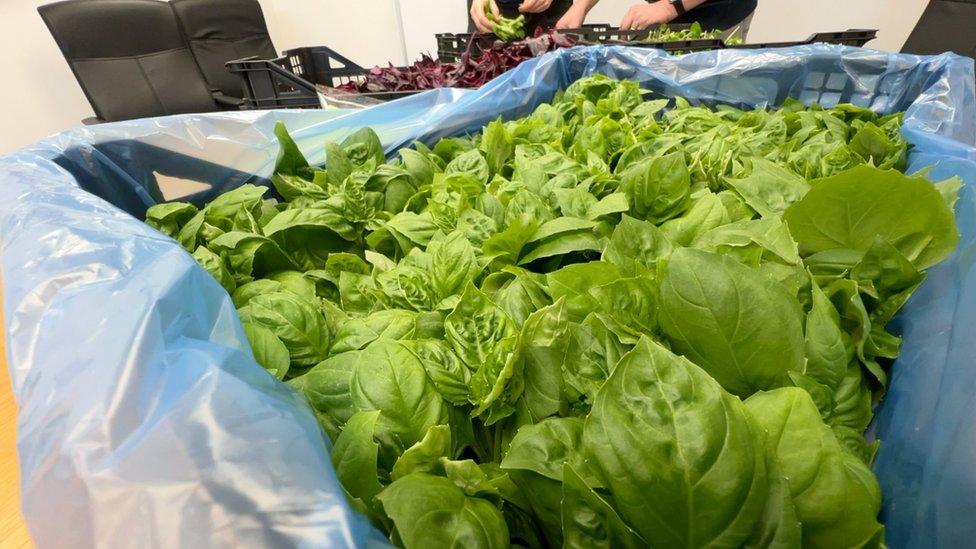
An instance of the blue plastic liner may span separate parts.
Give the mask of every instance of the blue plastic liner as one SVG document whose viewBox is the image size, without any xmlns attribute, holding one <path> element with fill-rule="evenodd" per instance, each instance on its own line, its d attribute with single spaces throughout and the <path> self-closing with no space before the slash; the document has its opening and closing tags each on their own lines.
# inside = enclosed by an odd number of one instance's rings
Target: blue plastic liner
<svg viewBox="0 0 976 549">
<path fill-rule="evenodd" d="M 933 177 L 961 176 L 966 182 L 956 209 L 963 240 L 951 260 L 935 268 L 896 321 L 906 341 L 873 430 L 883 442 L 875 467 L 885 493 L 883 515 L 891 547 L 958 547 L 976 540 L 976 274 L 972 268 L 976 250 L 976 103 L 972 60 L 952 55 L 924 57 L 820 45 L 767 51 L 726 50 L 671 57 L 656 50 L 596 47 L 564 50 L 532 60 L 475 91 L 438 90 L 362 111 L 267 112 L 176 116 L 70 130 L 0 159 L 0 241 L 9 370 L 20 409 L 18 420 L 24 514 L 38 547 L 136 546 L 141 547 L 348 547 L 382 543 L 373 529 L 347 506 L 329 460 L 328 445 L 308 405 L 254 362 L 228 294 L 176 244 L 139 221 L 148 206 L 193 191 L 189 199 L 199 203 L 246 182 L 263 182 L 272 170 L 277 149 L 272 128 L 283 119 L 311 161 L 324 162 L 324 139 L 339 139 L 364 125 L 375 128 L 390 152 L 417 139 L 427 142 L 477 129 L 496 117 L 521 117 L 579 77 L 596 72 L 639 81 L 658 96 L 682 95 L 696 102 L 757 106 L 776 105 L 788 97 L 831 105 L 845 100 L 883 112 L 907 110 L 903 131 L 914 146 L 909 158 L 913 169 L 934 165 Z"/>
</svg>

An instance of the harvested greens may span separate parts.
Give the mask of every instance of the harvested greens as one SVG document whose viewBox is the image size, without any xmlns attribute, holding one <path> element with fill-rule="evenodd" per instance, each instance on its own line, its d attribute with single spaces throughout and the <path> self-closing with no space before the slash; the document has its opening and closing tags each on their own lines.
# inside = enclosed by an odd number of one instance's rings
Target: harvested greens
<svg viewBox="0 0 976 549">
<path fill-rule="evenodd" d="M 405 67 L 386 66 L 372 68 L 361 82 L 349 81 L 336 89 L 353 93 L 411 91 L 433 89 L 443 87 L 475 88 L 483 85 L 492 79 L 517 66 L 524 61 L 549 51 L 574 46 L 576 38 L 553 31 L 539 33 L 533 37 L 513 42 L 495 41 L 474 55 L 470 47 L 456 63 L 445 63 L 425 55 L 412 65 Z"/>
<path fill-rule="evenodd" d="M 525 16 L 521 14 L 515 18 L 507 18 L 503 16 L 496 17 L 492 9 L 491 0 L 485 0 L 482 4 L 484 14 L 488 21 L 493 22 L 492 31 L 500 40 L 507 41 L 520 39 L 526 37 L 525 26 Z"/>
<path fill-rule="evenodd" d="M 878 443 L 863 439 L 901 340 L 884 328 L 934 265 L 951 253 L 958 239 L 952 208 L 960 181 L 929 182 L 923 175 L 903 175 L 907 146 L 899 131 L 901 114 L 881 116 L 857 106 L 806 107 L 794 101 L 772 111 L 691 105 L 682 99 L 645 101 L 637 84 L 592 75 L 521 120 L 491 122 L 476 136 L 441 139 L 432 149 L 418 143 L 388 164 L 376 133 L 364 128 L 339 143 L 326 142 L 327 166 L 311 168 L 283 127 L 277 129 L 282 147 L 273 183 L 283 202 L 267 198 L 268 188 L 246 185 L 222 195 L 202 209 L 180 202 L 152 207 L 146 222 L 178 240 L 231 293 L 258 362 L 304 394 L 334 445 L 332 459 L 349 500 L 394 542 L 407 547 L 702 547 L 881 547 L 880 488 L 869 467 Z"/>
<path fill-rule="evenodd" d="M 658 27 L 650 32 L 646 38 L 642 41 L 648 43 L 657 43 L 694 40 L 709 40 L 722 39 L 727 33 L 721 30 L 704 30 L 698 22 L 694 22 L 686 28 L 678 29 L 673 29 L 666 24 L 662 24 Z M 725 45 L 740 45 L 745 42 L 738 33 L 738 27 L 730 32 L 724 39 Z"/>
<path fill-rule="evenodd" d="M 435 59 L 425 54 L 410 66 L 398 67 L 391 64 L 385 67 L 376 66 L 366 73 L 362 81 L 349 81 L 335 89 L 352 93 L 366 93 L 416 91 L 445 87 L 476 88 L 527 60 L 547 52 L 576 45 L 577 37 L 572 34 L 564 34 L 556 30 L 543 31 L 539 28 L 534 36 L 519 40 L 499 35 L 497 25 L 495 35 L 500 38 L 473 51 L 472 46 L 478 42 L 473 37 L 469 42 L 469 46 L 457 62 L 449 63 Z M 643 41 L 648 43 L 717 38 L 723 33 L 716 31 L 705 31 L 695 22 L 689 29 L 673 30 L 664 25 L 651 32 Z M 741 38 L 733 36 L 724 40 L 729 45 L 742 44 Z"/>
</svg>

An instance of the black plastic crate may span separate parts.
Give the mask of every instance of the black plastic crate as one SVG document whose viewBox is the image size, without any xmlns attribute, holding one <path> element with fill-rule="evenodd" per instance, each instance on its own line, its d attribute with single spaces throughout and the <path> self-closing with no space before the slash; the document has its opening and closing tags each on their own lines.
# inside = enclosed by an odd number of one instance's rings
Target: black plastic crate
<svg viewBox="0 0 976 549">
<path fill-rule="evenodd" d="M 658 31 L 659 26 L 651 26 L 645 29 L 637 30 L 625 30 L 609 25 L 594 25 L 577 29 L 567 29 L 560 32 L 577 36 L 580 43 L 593 45 L 602 44 L 638 42 L 647 40 L 649 36 Z M 681 31 L 690 29 L 693 24 L 674 24 L 667 27 L 671 31 Z"/>
<path fill-rule="evenodd" d="M 440 33 L 435 35 L 437 43 L 437 57 L 441 62 L 450 63 L 456 62 L 460 59 L 461 55 L 469 50 L 469 45 L 473 39 L 475 43 L 471 48 L 472 54 L 477 55 L 484 48 L 490 45 L 497 39 L 493 34 L 469 33 Z"/>
<path fill-rule="evenodd" d="M 660 49 L 670 52 L 679 52 L 683 53 L 721 49 L 762 49 L 786 47 L 819 43 L 856 46 L 861 47 L 876 38 L 878 30 L 874 29 L 850 29 L 846 31 L 826 32 L 816 33 L 803 41 L 791 41 L 764 43 L 728 44 L 723 39 L 702 39 L 660 42 L 649 41 L 645 39 L 631 40 L 608 40 L 600 43 L 610 45 L 623 45 L 628 46 Z"/>
<path fill-rule="evenodd" d="M 875 38 L 878 31 L 874 29 L 852 29 L 844 31 L 816 33 L 806 40 L 802 41 L 744 44 L 729 45 L 722 39 L 701 39 L 669 41 L 654 41 L 653 37 L 658 28 L 653 26 L 642 30 L 623 30 L 607 24 L 589 24 L 579 28 L 558 30 L 563 34 L 575 36 L 581 45 L 621 45 L 661 49 L 671 52 L 690 52 L 732 48 L 746 48 L 750 49 L 784 47 L 820 43 L 857 46 L 863 46 Z M 442 33 L 436 35 L 438 47 L 438 58 L 445 62 L 455 62 L 468 50 L 475 56 L 498 39 L 493 34 L 475 33 Z M 678 24 L 667 27 L 672 31 L 688 30 L 692 24 Z"/>
<path fill-rule="evenodd" d="M 486 33 L 436 33 L 438 60 L 449 63 L 458 61 L 462 55 L 470 49 L 470 53 L 475 56 L 499 39 L 494 34 Z M 579 28 L 560 30 L 559 33 L 574 35 L 579 37 L 588 36 L 595 36 L 601 32 L 608 32 L 614 28 L 605 24 L 586 24 Z"/>
<path fill-rule="evenodd" d="M 806 40 L 802 42 L 783 42 L 731 45 L 727 47 L 734 48 L 764 48 L 787 47 L 799 45 L 805 45 L 817 43 L 821 43 L 861 47 L 877 37 L 878 29 L 850 29 L 845 31 L 825 32 L 816 33 Z"/>
<path fill-rule="evenodd" d="M 285 51 L 282 57 L 269 60 L 250 58 L 227 62 L 227 70 L 240 76 L 242 80 L 245 103 L 248 108 L 259 109 L 292 108 L 321 108 L 323 95 L 336 104 L 360 105 L 390 100 L 418 93 L 414 91 L 322 94 L 317 86 L 332 88 L 351 82 L 361 83 L 369 71 L 328 47 L 318 46 L 299 48 Z"/>
<path fill-rule="evenodd" d="M 641 30 L 623 30 L 608 24 L 585 24 L 577 28 L 557 30 L 561 34 L 574 36 L 580 44 L 632 43 L 644 40 L 659 27 L 651 27 Z M 438 50 L 438 58 L 444 62 L 455 62 L 460 59 L 461 55 L 470 49 L 471 55 L 478 55 L 484 49 L 499 39 L 493 34 L 483 33 L 441 33 L 436 35 Z M 669 25 L 669 29 L 676 31 L 689 29 L 693 24 Z M 709 44 L 714 44 L 716 40 L 709 40 Z"/>
<path fill-rule="evenodd" d="M 255 57 L 232 61 L 226 64 L 229 71 L 238 75 L 242 81 L 245 108 L 258 109 L 293 108 L 322 108 L 318 93 L 314 85 L 284 69 L 276 60 L 263 60 Z"/>
</svg>

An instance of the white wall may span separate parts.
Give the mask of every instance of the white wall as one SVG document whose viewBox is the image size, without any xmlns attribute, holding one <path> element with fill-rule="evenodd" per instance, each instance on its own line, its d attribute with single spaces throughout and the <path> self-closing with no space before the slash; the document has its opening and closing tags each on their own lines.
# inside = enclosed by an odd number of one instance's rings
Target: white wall
<svg viewBox="0 0 976 549">
<path fill-rule="evenodd" d="M 421 54 L 426 53 L 436 56 L 437 51 L 435 33 L 466 32 L 468 19 L 467 8 L 465 0 L 394 0 L 400 3 L 408 61 L 412 61 L 418 58 Z"/>
<path fill-rule="evenodd" d="M 403 62 L 401 32 L 393 0 L 266 0 L 260 0 L 265 13 L 272 39 L 279 50 L 312 45 L 327 45 L 358 63 L 370 65 Z M 405 0 L 411 3 L 418 0 Z"/>
<path fill-rule="evenodd" d="M 872 48 L 891 51 L 898 51 L 917 22 L 928 0 L 824 0 L 820 1 L 798 0 L 759 0 L 759 8 L 755 15 L 749 35 L 749 41 L 760 42 L 797 40 L 804 39 L 815 32 L 824 31 L 846 30 L 850 28 L 870 28 L 879 29 L 879 37 L 868 45 Z"/>
<path fill-rule="evenodd" d="M 0 51 L 4 52 L 3 71 L 0 75 L 0 155 L 43 137 L 80 123 L 80 119 L 94 115 L 86 99 L 36 10 L 46 0 L 0 0 Z"/>
<path fill-rule="evenodd" d="M 327 44 L 354 61 L 367 65 L 404 62 L 416 58 L 422 52 L 436 52 L 435 32 L 463 32 L 466 28 L 466 8 L 463 0 L 261 0 L 272 36 L 279 49 L 308 45 Z M 0 76 L 0 155 L 76 124 L 92 114 L 90 107 L 36 11 L 36 7 L 51 0 L 0 0 L 0 51 L 4 52 L 4 68 Z M 879 49 L 898 50 L 925 6 L 926 0 L 761 0 L 750 33 L 750 41 L 798 40 L 816 31 L 855 28 L 880 28 L 880 37 L 870 45 Z M 589 22 L 617 24 L 626 7 L 639 0 L 603 0 L 590 14 Z"/>
</svg>

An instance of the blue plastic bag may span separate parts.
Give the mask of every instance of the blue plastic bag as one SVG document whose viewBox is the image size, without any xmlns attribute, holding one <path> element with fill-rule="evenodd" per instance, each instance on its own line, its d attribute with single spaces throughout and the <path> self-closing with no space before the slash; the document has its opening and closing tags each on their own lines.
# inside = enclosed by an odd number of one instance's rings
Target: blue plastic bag
<svg viewBox="0 0 976 549">
<path fill-rule="evenodd" d="M 748 106 L 774 105 L 789 97 L 829 105 L 846 100 L 884 112 L 908 109 L 903 131 L 915 146 L 909 157 L 913 168 L 934 165 L 933 178 L 959 174 L 966 182 L 957 207 L 962 240 L 954 257 L 934 270 L 897 320 L 906 340 L 874 429 L 884 442 L 875 467 L 885 493 L 883 515 L 891 547 L 953 547 L 976 539 L 976 369 L 970 366 L 976 354 L 976 275 L 971 267 L 976 250 L 976 103 L 972 60 L 954 56 L 920 57 L 833 46 L 809 46 L 769 51 L 727 50 L 672 57 L 651 49 L 575 48 L 533 59 L 476 91 L 438 90 L 362 111 L 263 112 L 180 116 L 74 129 L 0 159 L 0 227 L 8 362 L 20 413 L 18 419 L 24 514 L 39 547 L 151 546 L 361 546 L 382 541 L 365 520 L 349 509 L 331 468 L 327 443 L 306 403 L 255 363 L 228 295 L 175 243 L 139 221 L 148 206 L 178 197 L 175 189 L 198 190 L 188 199 L 201 203 L 245 182 L 262 182 L 272 171 L 277 148 L 271 129 L 283 119 L 312 163 L 324 161 L 323 142 L 371 125 L 391 152 L 417 139 L 430 143 L 442 137 L 476 130 L 492 119 L 521 117 L 579 77 L 596 72 L 637 80 L 657 95 Z"/>
</svg>

